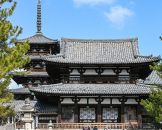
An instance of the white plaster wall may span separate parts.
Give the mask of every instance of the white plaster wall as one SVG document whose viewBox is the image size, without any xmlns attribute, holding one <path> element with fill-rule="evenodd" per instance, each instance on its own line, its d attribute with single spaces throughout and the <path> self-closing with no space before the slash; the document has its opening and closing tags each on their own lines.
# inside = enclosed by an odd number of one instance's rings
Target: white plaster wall
<svg viewBox="0 0 162 130">
<path fill-rule="evenodd" d="M 95 100 L 94 98 L 90 98 L 89 100 L 89 104 L 98 104 Z"/>
<path fill-rule="evenodd" d="M 118 74 L 121 75 L 129 75 L 129 73 L 125 70 L 127 69 L 122 69 L 121 73 Z"/>
<path fill-rule="evenodd" d="M 125 101 L 125 104 L 139 104 L 134 100 L 136 99 L 128 99 L 126 103 Z"/>
<path fill-rule="evenodd" d="M 80 74 L 77 69 L 73 69 L 71 73 L 69 74 L 72 75 L 80 75 Z"/>
<path fill-rule="evenodd" d="M 63 104 L 74 104 L 74 103 L 71 98 L 64 98 L 62 102 L 60 103 Z"/>
<path fill-rule="evenodd" d="M 83 98 L 82 97 L 78 103 L 79 104 L 87 104 L 87 99 Z"/>
<path fill-rule="evenodd" d="M 101 104 L 110 104 L 110 99 L 104 99 L 102 103 L 101 101 Z"/>
<path fill-rule="evenodd" d="M 116 75 L 112 69 L 104 69 L 103 73 L 100 74 L 102 75 Z"/>
<path fill-rule="evenodd" d="M 87 99 L 85 98 L 81 98 L 81 100 L 77 103 L 80 104 L 87 104 Z M 89 98 L 89 99 L 88 103 L 91 104 L 97 104 L 97 103 L 94 98 Z"/>
<path fill-rule="evenodd" d="M 112 99 L 112 104 L 121 104 L 121 101 L 120 103 L 118 99 Z"/>
<path fill-rule="evenodd" d="M 96 73 L 95 69 L 86 69 L 85 73 L 82 74 L 85 75 L 98 75 L 98 73 Z"/>
</svg>

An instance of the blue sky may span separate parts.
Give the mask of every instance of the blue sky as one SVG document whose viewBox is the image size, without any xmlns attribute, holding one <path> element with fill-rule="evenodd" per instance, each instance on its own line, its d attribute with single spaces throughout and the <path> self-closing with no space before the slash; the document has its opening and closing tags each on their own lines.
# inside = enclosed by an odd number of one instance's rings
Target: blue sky
<svg viewBox="0 0 162 130">
<path fill-rule="evenodd" d="M 162 55 L 162 41 L 160 41 L 159 36 L 162 35 L 162 0 L 101 0 L 42 0 L 42 32 L 50 38 L 55 39 L 60 39 L 61 37 L 70 38 L 106 39 L 114 39 L 131 38 L 138 37 L 139 43 L 139 48 L 142 55 L 148 55 L 152 54 L 155 56 Z M 17 7 L 14 14 L 11 18 L 11 20 L 14 25 L 18 25 L 23 28 L 23 32 L 19 38 L 25 38 L 34 35 L 36 31 L 36 8 L 37 0 L 17 0 Z"/>
</svg>

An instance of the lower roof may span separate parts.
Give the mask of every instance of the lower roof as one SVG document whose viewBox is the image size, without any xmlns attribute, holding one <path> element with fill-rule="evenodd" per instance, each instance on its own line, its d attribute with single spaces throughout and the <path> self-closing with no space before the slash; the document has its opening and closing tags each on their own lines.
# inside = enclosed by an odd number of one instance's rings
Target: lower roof
<svg viewBox="0 0 162 130">
<path fill-rule="evenodd" d="M 48 113 L 53 114 L 57 114 L 58 109 L 56 108 L 58 107 L 52 104 L 47 104 L 43 102 L 37 101 L 32 101 L 34 100 L 30 101 L 30 105 L 35 109 L 38 114 L 40 113 L 41 114 L 46 113 L 47 114 Z M 14 100 L 8 105 L 11 105 L 14 109 L 16 112 L 20 112 L 23 105 L 24 106 L 25 105 L 25 101 L 23 100 Z"/>
<path fill-rule="evenodd" d="M 156 71 L 152 71 L 149 76 L 145 79 L 144 83 L 147 84 L 152 85 L 156 85 L 154 84 L 162 86 L 162 78 L 160 77 L 161 75 L 162 74 Z"/>
<path fill-rule="evenodd" d="M 143 84 L 65 84 L 59 83 L 61 84 L 44 85 L 34 88 L 30 88 L 30 91 L 36 93 L 44 94 L 59 95 L 147 95 L 150 91 L 150 87 Z"/>
</svg>

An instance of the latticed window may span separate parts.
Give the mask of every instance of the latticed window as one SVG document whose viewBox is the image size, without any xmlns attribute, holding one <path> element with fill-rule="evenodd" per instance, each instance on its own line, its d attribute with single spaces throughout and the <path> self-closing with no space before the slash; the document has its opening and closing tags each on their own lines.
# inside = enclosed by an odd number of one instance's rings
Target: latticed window
<svg viewBox="0 0 162 130">
<path fill-rule="evenodd" d="M 83 122 L 95 122 L 96 118 L 95 108 L 80 108 L 80 121 Z"/>
<path fill-rule="evenodd" d="M 105 122 L 117 122 L 118 116 L 118 108 L 103 108 L 102 116 L 102 120 Z"/>
</svg>

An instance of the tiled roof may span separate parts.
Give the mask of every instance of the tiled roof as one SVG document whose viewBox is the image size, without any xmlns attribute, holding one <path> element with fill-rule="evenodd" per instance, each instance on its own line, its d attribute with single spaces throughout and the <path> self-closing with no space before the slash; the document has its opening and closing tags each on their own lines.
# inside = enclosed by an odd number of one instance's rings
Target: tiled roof
<svg viewBox="0 0 162 130">
<path fill-rule="evenodd" d="M 41 113 L 51 113 L 56 114 L 57 112 L 57 107 L 52 104 L 47 104 L 43 102 L 37 101 L 30 101 L 31 106 L 33 106 L 35 108 L 36 112 Z M 22 106 L 25 105 L 25 101 L 23 100 L 15 100 L 9 104 L 15 108 L 13 109 L 17 112 L 21 111 Z"/>
<path fill-rule="evenodd" d="M 113 64 L 130 63 L 128 64 L 135 63 L 141 63 L 157 61 L 159 60 L 159 57 L 145 56 L 140 56 L 138 46 L 138 39 L 136 38 L 132 39 L 127 39 L 107 40 L 88 40 L 68 39 L 62 39 L 61 42 L 61 49 L 60 52 L 62 53 L 57 56 L 47 56 L 44 60 L 52 62 L 67 63 L 71 63 L 89 64 Z"/>
<path fill-rule="evenodd" d="M 31 88 L 30 91 L 38 93 L 45 93 L 57 95 L 75 95 L 73 94 L 80 95 L 120 95 L 125 94 L 123 95 L 136 94 L 134 95 L 143 94 L 148 94 L 150 90 L 150 88 L 142 84 L 137 85 L 133 84 L 54 84 L 52 85 L 43 85 L 35 88 Z"/>
<path fill-rule="evenodd" d="M 56 40 L 55 40 L 48 38 L 41 33 L 36 33 L 35 35 L 28 38 L 22 39 L 17 41 L 20 42 L 25 42 L 27 40 L 30 42 L 28 43 L 33 43 L 42 44 L 46 43 L 47 44 L 55 43 L 58 41 Z"/>
<path fill-rule="evenodd" d="M 30 94 L 29 88 L 19 88 L 15 89 L 11 89 L 11 92 L 15 94 Z"/>
<path fill-rule="evenodd" d="M 147 84 L 153 85 L 157 84 L 158 85 L 162 85 L 162 79 L 158 74 L 158 72 L 154 71 L 152 71 L 150 75 L 145 79 L 144 83 Z"/>
</svg>

